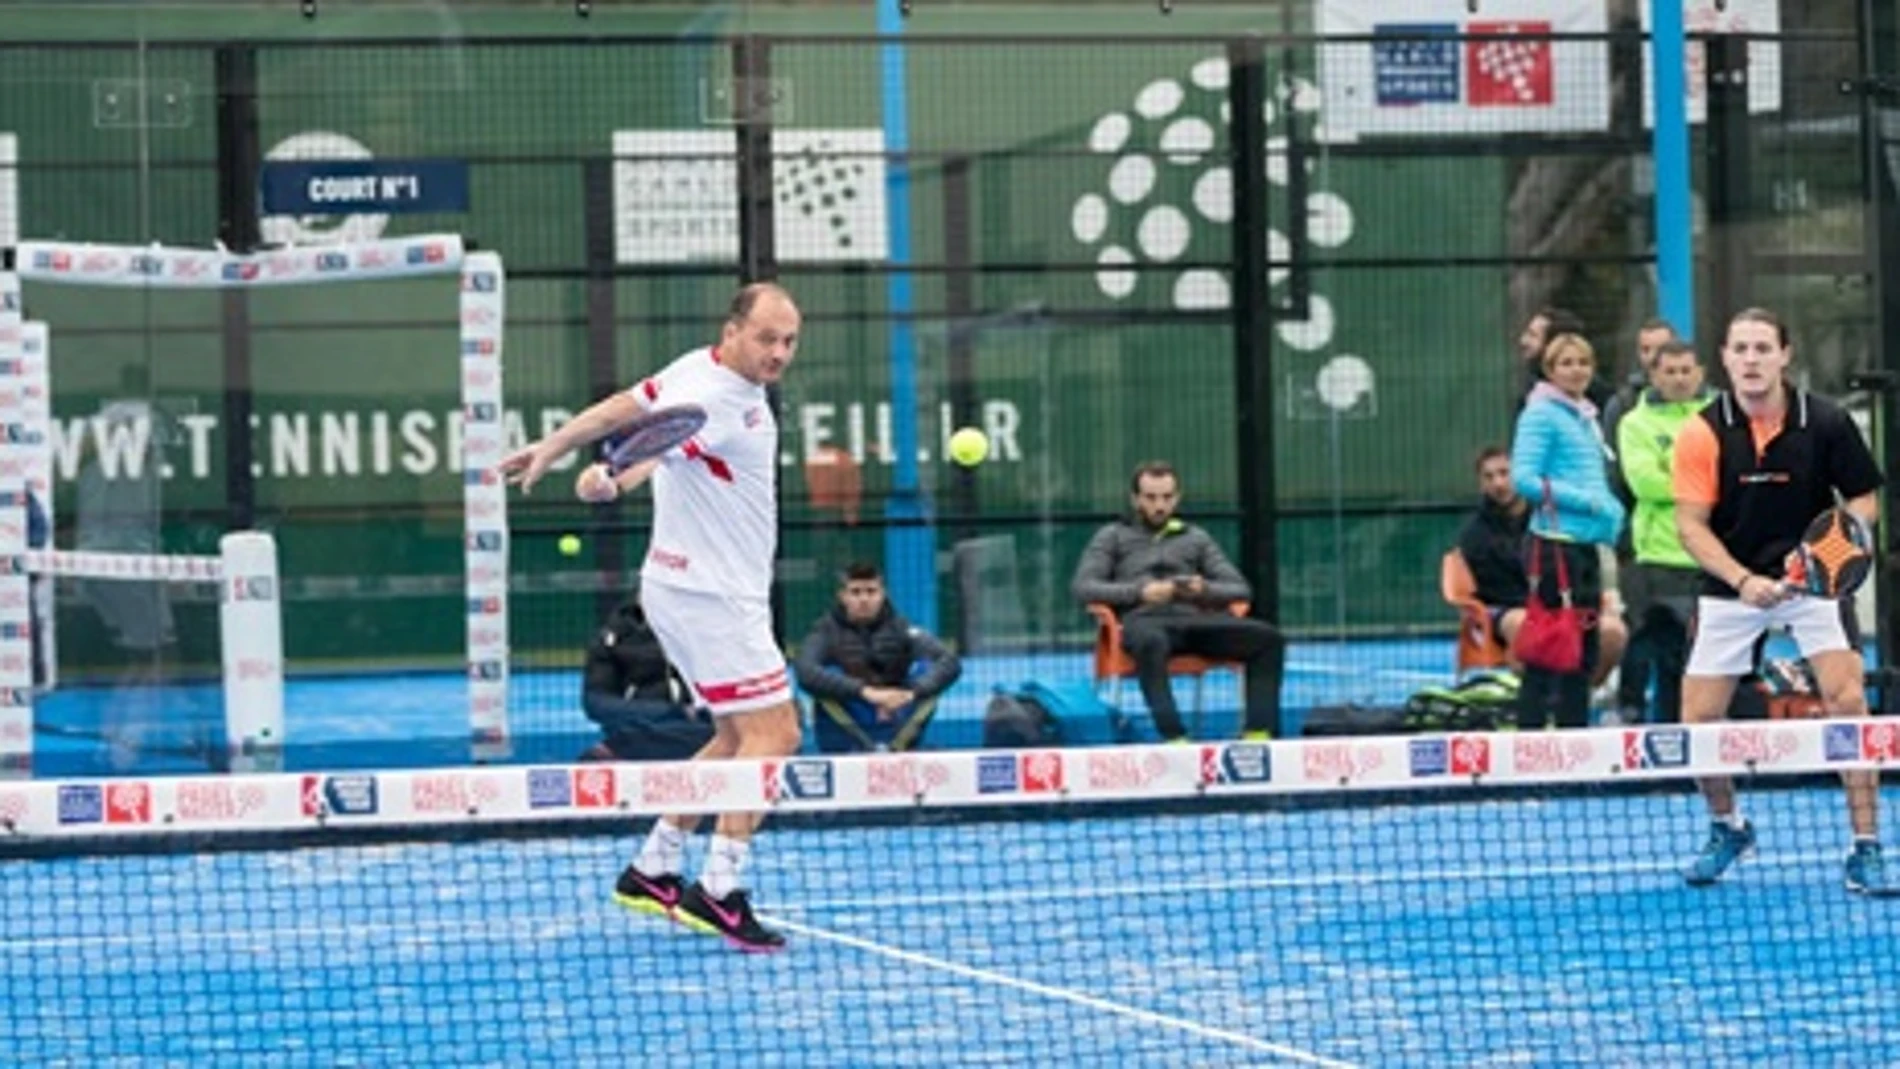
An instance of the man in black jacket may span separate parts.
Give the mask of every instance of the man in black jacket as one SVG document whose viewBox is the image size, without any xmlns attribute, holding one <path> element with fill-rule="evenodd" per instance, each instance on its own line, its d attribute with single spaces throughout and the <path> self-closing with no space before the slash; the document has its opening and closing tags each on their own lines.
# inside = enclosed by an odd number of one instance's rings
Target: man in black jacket
<svg viewBox="0 0 1900 1069">
<path fill-rule="evenodd" d="M 695 711 L 688 688 L 669 664 L 644 615 L 636 593 L 621 603 L 589 644 L 584 671 L 583 707 L 588 717 L 601 726 L 604 740 L 581 755 L 581 760 L 664 761 L 688 759 L 711 740 L 715 731 L 711 718 Z"/>
<path fill-rule="evenodd" d="M 959 678 L 962 664 L 935 637 L 913 626 L 888 602 L 881 573 L 875 565 L 859 562 L 847 567 L 835 606 L 817 620 L 800 646 L 795 668 L 800 687 L 812 696 L 819 715 L 814 718 L 819 748 L 826 753 L 902 751 L 916 748 L 936 708 L 937 698 Z"/>
<path fill-rule="evenodd" d="M 1131 516 L 1101 528 L 1086 547 L 1071 586 L 1079 602 L 1108 604 L 1122 620 L 1123 646 L 1137 667 L 1137 679 L 1160 736 L 1168 742 L 1186 740 L 1187 732 L 1175 703 L 1167 665 L 1170 658 L 1181 653 L 1241 660 L 1245 667 L 1245 738 L 1266 738 L 1278 730 L 1279 698 L 1285 644 L 1278 630 L 1263 620 L 1231 615 L 1230 606 L 1251 599 L 1251 587 L 1207 532 L 1176 517 L 1179 493 L 1176 471 L 1163 461 L 1139 464 L 1131 478 Z"/>
<path fill-rule="evenodd" d="M 1487 445 L 1479 454 L 1475 467 L 1483 500 L 1460 532 L 1457 545 L 1476 586 L 1475 595 L 1490 617 L 1493 637 L 1500 653 L 1508 651 L 1524 616 L 1530 588 L 1526 572 L 1526 543 L 1531 503 L 1516 492 L 1512 479 L 1510 457 L 1505 448 Z M 1593 686 L 1618 664 L 1628 643 L 1628 628 L 1618 613 L 1605 611 L 1600 620 L 1600 664 Z"/>
</svg>

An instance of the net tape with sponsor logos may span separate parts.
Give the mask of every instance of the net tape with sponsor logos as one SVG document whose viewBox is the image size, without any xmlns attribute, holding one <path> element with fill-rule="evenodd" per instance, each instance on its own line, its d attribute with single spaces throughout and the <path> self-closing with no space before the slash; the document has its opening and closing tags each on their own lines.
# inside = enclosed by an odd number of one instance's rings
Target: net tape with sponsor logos
<svg viewBox="0 0 1900 1069">
<path fill-rule="evenodd" d="M 967 751 L 738 761 L 557 765 L 0 783 L 0 844 L 79 838 L 154 836 L 183 831 L 269 832 L 551 822 L 680 812 L 761 811 L 796 812 L 1086 802 L 1120 802 L 1425 789 L 1449 792 L 1497 787 L 1683 780 L 1703 775 L 1778 776 L 1900 765 L 1900 720 L 1856 719 L 1582 730 L 1566 732 L 1467 734 L 1002 751 Z"/>
<path fill-rule="evenodd" d="M 108 580 L 216 583 L 224 576 L 224 565 L 219 556 L 155 555 L 86 551 L 35 550 L 25 553 L 28 571 L 37 574 Z"/>
</svg>

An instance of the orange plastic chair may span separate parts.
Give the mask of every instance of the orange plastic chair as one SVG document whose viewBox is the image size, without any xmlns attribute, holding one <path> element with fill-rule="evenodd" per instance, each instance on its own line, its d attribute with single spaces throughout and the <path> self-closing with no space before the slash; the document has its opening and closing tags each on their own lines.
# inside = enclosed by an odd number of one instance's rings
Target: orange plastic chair
<svg viewBox="0 0 1900 1069">
<path fill-rule="evenodd" d="M 1093 660 L 1093 679 L 1099 692 L 1105 685 L 1108 689 L 1107 702 L 1118 708 L 1122 681 L 1136 676 L 1136 665 L 1122 646 L 1122 625 L 1111 607 L 1102 603 L 1089 603 L 1087 610 L 1097 623 Z M 1203 714 L 1202 703 L 1205 674 L 1216 669 L 1228 667 L 1241 672 L 1243 661 L 1183 654 L 1170 658 L 1168 665 L 1170 676 L 1188 676 L 1195 680 L 1192 735 L 1201 735 Z M 1241 601 L 1229 604 L 1228 610 L 1232 616 L 1245 617 L 1250 610 L 1250 602 Z"/>
<path fill-rule="evenodd" d="M 1469 672 L 1502 668 L 1520 672 L 1522 666 L 1501 643 L 1495 634 L 1490 615 L 1485 605 L 1476 598 L 1476 582 L 1459 550 L 1453 547 L 1441 560 L 1441 596 L 1460 613 L 1460 628 L 1457 642 L 1455 672 L 1460 680 Z M 1598 664 L 1591 681 L 1592 688 L 1601 686 L 1617 665 L 1606 660 Z M 1610 593 L 1606 592 L 1602 601 L 1606 612 L 1610 604 Z"/>
<path fill-rule="evenodd" d="M 1456 648 L 1455 673 L 1461 678 L 1470 671 L 1514 666 L 1508 652 L 1497 640 L 1487 607 L 1476 598 L 1476 581 L 1460 551 L 1455 547 L 1443 555 L 1440 574 L 1441 597 L 1459 613 L 1460 625 Z"/>
<path fill-rule="evenodd" d="M 850 453 L 839 447 L 827 445 L 816 449 L 804 467 L 811 507 L 818 511 L 837 510 L 845 526 L 856 526 L 859 521 L 863 489 L 860 466 Z"/>
</svg>

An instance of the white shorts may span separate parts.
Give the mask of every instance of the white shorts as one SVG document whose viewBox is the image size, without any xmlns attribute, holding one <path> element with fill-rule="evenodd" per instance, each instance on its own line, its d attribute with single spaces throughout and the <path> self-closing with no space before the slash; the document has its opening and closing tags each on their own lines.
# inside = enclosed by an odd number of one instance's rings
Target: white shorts
<svg viewBox="0 0 1900 1069">
<path fill-rule="evenodd" d="M 640 593 L 640 604 L 668 659 L 692 687 L 699 702 L 717 717 L 793 702 L 785 657 L 774 637 L 769 602 L 644 581 Z"/>
<path fill-rule="evenodd" d="M 1685 672 L 1687 676 L 1741 676 L 1755 670 L 1756 643 L 1767 630 L 1785 628 L 1792 636 L 1804 657 L 1831 651 L 1850 651 L 1854 648 L 1845 628 L 1842 603 L 1802 595 L 1767 609 L 1755 608 L 1735 599 L 1702 596 L 1697 599 L 1693 639 Z"/>
</svg>

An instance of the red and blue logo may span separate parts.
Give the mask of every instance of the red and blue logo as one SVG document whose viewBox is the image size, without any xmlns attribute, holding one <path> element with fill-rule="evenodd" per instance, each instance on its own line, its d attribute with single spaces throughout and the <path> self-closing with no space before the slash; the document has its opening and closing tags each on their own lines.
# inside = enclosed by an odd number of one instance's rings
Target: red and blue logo
<svg viewBox="0 0 1900 1069">
<path fill-rule="evenodd" d="M 1485 107 L 1548 107 L 1554 103 L 1554 60 L 1548 20 L 1474 21 L 1461 26 L 1453 22 L 1376 24 L 1372 51 L 1375 100 L 1380 107 L 1452 106 Z"/>
<path fill-rule="evenodd" d="M 1684 768 L 1691 763 L 1691 736 L 1685 728 L 1664 728 L 1625 732 L 1623 740 L 1623 767 L 1628 770 Z"/>
</svg>

